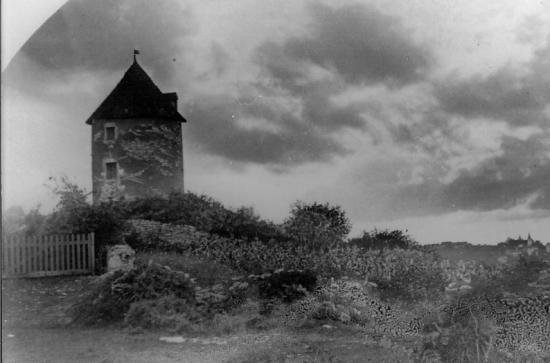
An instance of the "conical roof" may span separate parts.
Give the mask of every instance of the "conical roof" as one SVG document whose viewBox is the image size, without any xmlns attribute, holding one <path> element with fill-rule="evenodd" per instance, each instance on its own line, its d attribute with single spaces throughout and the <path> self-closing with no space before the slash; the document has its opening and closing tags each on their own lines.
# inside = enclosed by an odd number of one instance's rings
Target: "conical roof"
<svg viewBox="0 0 550 363">
<path fill-rule="evenodd" d="M 123 77 L 113 90 L 88 119 L 86 124 L 92 124 L 94 119 L 117 119 L 140 118 L 152 118 L 184 122 L 186 121 L 177 110 L 177 93 L 162 93 L 149 76 L 138 63 L 135 59 L 133 63 L 125 73 Z"/>
</svg>

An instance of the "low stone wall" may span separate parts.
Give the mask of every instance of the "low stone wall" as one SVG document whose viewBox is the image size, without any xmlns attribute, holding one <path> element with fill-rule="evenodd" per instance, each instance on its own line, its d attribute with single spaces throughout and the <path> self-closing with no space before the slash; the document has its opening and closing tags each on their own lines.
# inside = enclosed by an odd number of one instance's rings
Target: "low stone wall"
<svg viewBox="0 0 550 363">
<path fill-rule="evenodd" d="M 414 269 L 417 277 L 423 275 L 418 271 L 424 271 L 430 278 L 439 281 L 441 269 L 437 260 L 432 256 L 421 251 L 409 250 L 364 251 L 354 246 L 343 245 L 327 250 L 322 249 L 314 250 L 305 246 L 290 242 L 278 242 L 268 243 L 255 240 L 244 240 L 223 237 L 199 231 L 190 226 L 167 224 L 145 220 L 130 220 L 136 244 L 128 242 L 138 250 L 160 250 L 191 254 L 202 259 L 215 261 L 244 273 L 259 273 L 281 269 L 286 270 L 311 270 L 324 277 L 343 276 L 356 276 L 389 280 L 404 270 Z M 409 285 L 414 285 L 411 281 Z"/>
<path fill-rule="evenodd" d="M 129 220 L 132 232 L 138 234 L 142 240 L 153 243 L 157 242 L 162 244 L 165 243 L 169 245 L 180 244 L 197 243 L 211 239 L 210 234 L 204 232 L 198 231 L 193 226 L 168 224 L 147 220 Z"/>
</svg>

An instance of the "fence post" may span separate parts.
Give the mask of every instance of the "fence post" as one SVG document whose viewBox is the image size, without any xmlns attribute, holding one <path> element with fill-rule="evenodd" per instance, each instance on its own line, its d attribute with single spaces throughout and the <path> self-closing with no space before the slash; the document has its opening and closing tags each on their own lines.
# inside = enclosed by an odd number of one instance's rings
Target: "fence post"
<svg viewBox="0 0 550 363">
<path fill-rule="evenodd" d="M 11 271 L 10 270 L 11 265 L 10 260 L 10 245 L 11 243 L 10 238 L 11 240 L 10 236 L 6 236 L 5 240 L 5 244 L 3 244 L 4 251 L 3 251 L 5 255 L 5 272 L 8 276 L 9 275 Z"/>
<path fill-rule="evenodd" d="M 30 236 L 29 239 L 29 254 L 30 258 L 29 265 L 29 272 L 33 273 L 36 269 L 36 236 Z"/>
<path fill-rule="evenodd" d="M 27 259 L 26 250 L 26 238 L 22 238 L 19 244 L 20 252 L 20 264 L 19 262 L 20 269 L 20 273 L 24 273 L 23 274 L 27 272 L 26 267 L 26 257 Z"/>
<path fill-rule="evenodd" d="M 74 262 L 73 269 L 75 270 L 79 270 L 79 256 L 78 252 L 80 240 L 80 234 L 76 234 L 73 238 L 74 248 L 73 252 Z"/>
<path fill-rule="evenodd" d="M 95 235 L 93 231 L 89 236 L 90 236 L 89 252 L 90 266 L 91 273 L 94 274 L 95 272 Z"/>
<path fill-rule="evenodd" d="M 53 270 L 55 271 L 59 271 L 58 261 L 59 259 L 58 244 L 58 240 L 59 236 L 58 235 L 54 235 L 53 237 L 53 241 L 52 245 L 54 261 L 53 262 Z"/>
<path fill-rule="evenodd" d="M 11 255 L 11 269 L 12 273 L 17 274 L 17 262 L 18 258 L 17 253 L 17 240 L 14 241 L 14 236 L 13 238 L 12 236 L 10 245 Z"/>
<path fill-rule="evenodd" d="M 2 273 L 3 275 L 6 274 L 7 264 L 7 242 L 7 238 L 3 233 L 2 235 Z"/>
<path fill-rule="evenodd" d="M 79 269 L 81 270 L 85 270 L 85 262 L 83 258 L 83 253 L 84 245 L 86 238 L 86 234 L 80 234 L 79 241 L 78 255 L 79 265 Z"/>
<path fill-rule="evenodd" d="M 17 274 L 21 272 L 20 265 L 21 256 L 20 249 L 20 245 L 21 239 L 17 238 L 16 239 L 14 244 L 13 242 L 12 248 L 14 252 L 13 254 L 14 256 L 14 265 L 13 263 L 14 268 L 14 272 Z"/>
</svg>

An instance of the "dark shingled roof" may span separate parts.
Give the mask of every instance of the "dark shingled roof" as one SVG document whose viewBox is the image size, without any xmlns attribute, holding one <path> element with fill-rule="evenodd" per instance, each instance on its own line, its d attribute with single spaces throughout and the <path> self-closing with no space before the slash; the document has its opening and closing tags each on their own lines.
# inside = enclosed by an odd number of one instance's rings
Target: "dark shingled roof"
<svg viewBox="0 0 550 363">
<path fill-rule="evenodd" d="M 177 93 L 162 93 L 147 74 L 135 60 L 128 69 L 121 80 L 114 89 L 89 118 L 85 123 L 92 124 L 94 119 L 117 119 L 140 118 L 152 118 L 183 122 L 187 122 L 177 110 Z"/>
</svg>

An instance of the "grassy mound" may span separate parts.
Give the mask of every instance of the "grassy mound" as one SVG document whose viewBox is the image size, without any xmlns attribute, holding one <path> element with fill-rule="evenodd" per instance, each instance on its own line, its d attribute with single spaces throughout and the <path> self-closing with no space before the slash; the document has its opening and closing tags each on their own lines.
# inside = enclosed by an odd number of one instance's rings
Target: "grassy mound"
<svg viewBox="0 0 550 363">
<path fill-rule="evenodd" d="M 127 272 L 118 271 L 114 273 L 102 276 L 89 293 L 73 307 L 73 322 L 85 324 L 95 324 L 122 321 L 133 303 L 150 300 L 154 300 L 169 296 L 189 305 L 194 305 L 195 299 L 194 282 L 187 273 L 172 270 L 168 267 L 155 264 L 143 265 Z"/>
</svg>

